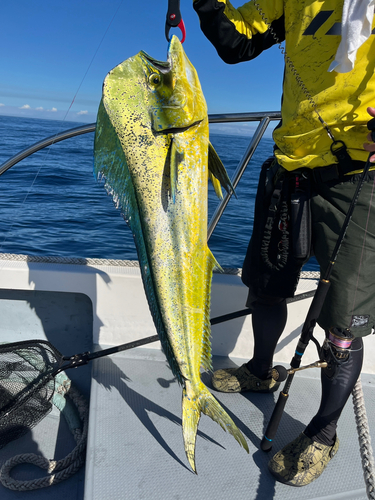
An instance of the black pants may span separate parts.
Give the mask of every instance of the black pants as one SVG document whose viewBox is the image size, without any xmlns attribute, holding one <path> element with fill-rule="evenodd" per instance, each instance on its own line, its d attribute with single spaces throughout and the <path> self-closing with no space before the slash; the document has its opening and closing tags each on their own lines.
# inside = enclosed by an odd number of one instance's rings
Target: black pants
<svg viewBox="0 0 375 500">
<path fill-rule="evenodd" d="M 322 369 L 321 381 L 322 391 L 320 406 L 317 412 L 305 430 L 306 435 L 323 444 L 332 445 L 335 439 L 337 422 L 360 374 L 363 360 L 363 343 L 361 338 L 354 338 L 352 345 L 349 360 L 341 366 L 337 376 L 331 379 L 326 376 L 324 369 Z M 251 372 L 258 377 L 264 379 L 270 376 L 274 352 L 278 341 L 284 329 L 287 318 L 287 308 L 285 300 L 265 297 L 254 305 L 252 318 L 254 335 L 254 357 L 249 361 L 248 365 Z"/>
<path fill-rule="evenodd" d="M 355 338 L 352 343 L 350 355 L 348 361 L 344 364 L 340 366 L 337 376 L 332 379 L 328 378 L 323 368 L 322 371 L 321 379 L 322 389 L 322 394 L 320 407 L 316 415 L 312 420 L 305 431 L 305 434 L 317 441 L 328 445 L 332 445 L 335 437 L 337 424 L 338 420 L 360 374 L 362 366 L 363 356 L 363 343 L 361 338 Z"/>
</svg>

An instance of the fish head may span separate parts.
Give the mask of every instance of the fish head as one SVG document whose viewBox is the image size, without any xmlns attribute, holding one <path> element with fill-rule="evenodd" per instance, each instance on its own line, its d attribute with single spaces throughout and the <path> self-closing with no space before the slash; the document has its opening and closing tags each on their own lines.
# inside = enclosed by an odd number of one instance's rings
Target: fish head
<svg viewBox="0 0 375 500">
<path fill-rule="evenodd" d="M 196 70 L 187 57 L 178 38 L 173 36 L 169 45 L 167 62 L 157 61 L 144 52 L 138 54 L 142 61 L 145 80 L 148 90 L 148 104 L 152 128 L 155 133 L 163 133 L 184 130 L 204 120 L 207 116 L 207 108 Z"/>
<path fill-rule="evenodd" d="M 146 128 L 153 134 L 170 134 L 183 131 L 207 119 L 207 108 L 196 70 L 187 57 L 178 38 L 174 35 L 169 43 L 167 61 L 160 61 L 153 58 L 143 51 L 121 63 L 109 72 L 104 81 L 103 88 L 103 104 L 121 137 L 124 133 L 124 126 L 128 129 L 139 125 L 137 135 L 146 133 Z"/>
</svg>

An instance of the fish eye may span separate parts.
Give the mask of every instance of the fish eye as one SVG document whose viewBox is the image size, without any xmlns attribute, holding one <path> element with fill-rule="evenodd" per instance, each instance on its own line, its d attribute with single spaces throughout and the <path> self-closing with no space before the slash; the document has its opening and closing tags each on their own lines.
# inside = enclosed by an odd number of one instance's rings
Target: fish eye
<svg viewBox="0 0 375 500">
<path fill-rule="evenodd" d="M 161 83 L 161 79 L 159 75 L 155 73 L 154 73 L 150 75 L 149 79 L 149 83 L 152 85 L 156 86 L 160 84 Z"/>
</svg>

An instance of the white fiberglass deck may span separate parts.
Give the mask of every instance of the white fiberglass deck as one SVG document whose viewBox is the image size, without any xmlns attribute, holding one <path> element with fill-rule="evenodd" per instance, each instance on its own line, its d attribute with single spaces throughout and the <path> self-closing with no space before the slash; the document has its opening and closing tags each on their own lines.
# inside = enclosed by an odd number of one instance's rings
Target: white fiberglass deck
<svg viewBox="0 0 375 500">
<path fill-rule="evenodd" d="M 157 343 L 96 360 L 91 365 L 66 372 L 87 396 L 91 382 L 90 420 L 86 468 L 71 478 L 48 489 L 29 492 L 13 492 L 0 485 L 0 500 L 28 499 L 111 500 L 144 500 L 160 498 L 164 500 L 189 500 L 193 498 L 250 500 L 287 499 L 366 499 L 356 428 L 351 400 L 347 404 L 339 423 L 340 449 L 321 478 L 305 488 L 294 488 L 277 483 L 266 469 L 270 455 L 259 450 L 259 444 L 278 395 L 261 394 L 229 395 L 212 391 L 240 428 L 248 441 L 250 454 L 245 453 L 233 438 L 207 417 L 202 414 L 196 445 L 197 476 L 190 470 L 184 451 L 181 428 L 181 389 L 174 379 Z M 28 338 L 47 338 L 65 355 L 89 350 L 99 341 L 102 348 L 155 334 L 142 289 L 139 271 L 112 267 L 104 264 L 83 266 L 73 265 L 6 262 L 2 264 L 0 287 L 0 340 L 8 342 Z M 289 399 L 274 445 L 274 453 L 301 432 L 317 409 L 320 395 L 319 370 L 308 370 L 295 375 Z M 49 458 L 63 458 L 74 446 L 74 442 L 60 414 L 55 410 L 30 433 L 0 450 L 0 464 L 17 453 L 38 452 Z M 247 317 L 213 326 L 214 369 L 241 363 L 251 355 L 251 318 Z M 238 277 L 214 275 L 213 284 L 212 318 L 243 308 L 246 292 Z M 276 363 L 290 361 L 310 300 L 290 304 L 288 325 L 277 349 Z M 362 379 L 370 430 L 375 432 L 375 381 L 373 357 L 373 338 L 365 338 L 365 364 Z M 12 476 L 24 479 L 41 474 L 31 466 L 18 466 Z M 317 280 L 305 279 L 300 282 L 298 293 L 314 288 Z M 311 344 L 302 362 L 306 364 L 317 359 L 315 347 Z M 210 387 L 210 374 L 202 374 L 203 381 Z"/>
</svg>

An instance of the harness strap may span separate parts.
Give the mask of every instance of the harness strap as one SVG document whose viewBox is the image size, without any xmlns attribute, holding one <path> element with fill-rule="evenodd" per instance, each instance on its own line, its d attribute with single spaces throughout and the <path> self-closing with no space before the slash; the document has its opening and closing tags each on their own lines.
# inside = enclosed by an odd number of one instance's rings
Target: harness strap
<svg viewBox="0 0 375 500">
<path fill-rule="evenodd" d="M 365 162 L 355 160 L 351 160 L 350 170 L 340 174 L 340 168 L 338 164 L 334 164 L 326 167 L 317 167 L 312 170 L 312 175 L 316 183 L 325 183 L 331 181 L 339 181 L 337 182 L 350 181 L 360 177 L 360 173 L 350 175 L 346 175 L 352 171 L 362 171 L 364 168 Z M 374 179 L 374 170 L 367 173 L 366 179 Z"/>
</svg>

